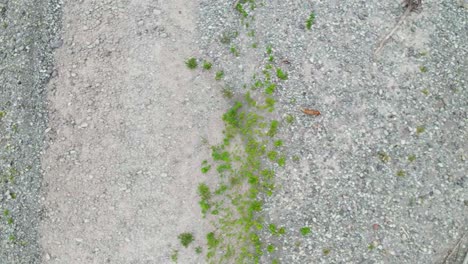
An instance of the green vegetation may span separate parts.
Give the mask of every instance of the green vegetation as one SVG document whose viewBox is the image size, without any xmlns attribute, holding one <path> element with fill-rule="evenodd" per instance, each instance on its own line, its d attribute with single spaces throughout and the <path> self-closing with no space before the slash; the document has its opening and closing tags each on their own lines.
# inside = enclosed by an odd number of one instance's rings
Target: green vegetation
<svg viewBox="0 0 468 264">
<path fill-rule="evenodd" d="M 203 216 L 204 215 L 206 215 L 207 211 L 211 208 L 210 201 L 211 196 L 211 192 L 209 188 L 206 184 L 202 183 L 198 185 L 198 195 L 199 195 L 201 199 L 199 203 L 199 204 L 201 208 Z"/>
<path fill-rule="evenodd" d="M 202 163 L 202 165 L 201 172 L 205 174 L 206 173 L 211 169 L 211 165 L 209 165 L 207 160 L 204 160 Z"/>
<path fill-rule="evenodd" d="M 416 131 L 417 135 L 421 134 L 425 132 L 425 127 L 421 125 L 422 126 L 418 126 L 416 129 Z"/>
<path fill-rule="evenodd" d="M 269 253 L 273 253 L 275 250 L 275 249 L 274 245 L 270 244 L 267 246 L 267 250 Z"/>
<path fill-rule="evenodd" d="M 228 99 L 232 99 L 234 95 L 233 90 L 231 89 L 232 88 L 227 87 L 223 88 L 222 93 L 224 97 Z"/>
<path fill-rule="evenodd" d="M 429 94 L 429 90 L 428 89 L 424 89 L 421 91 L 424 95 L 428 96 Z"/>
<path fill-rule="evenodd" d="M 311 12 L 311 13 L 306 21 L 306 28 L 309 30 L 311 30 L 311 28 L 315 21 L 315 16 L 314 12 Z"/>
<path fill-rule="evenodd" d="M 398 170 L 396 174 L 398 177 L 404 177 L 406 174 L 407 173 L 403 170 Z"/>
<path fill-rule="evenodd" d="M 245 18 L 248 17 L 248 14 L 241 3 L 238 3 L 235 7 L 238 12 Z"/>
<path fill-rule="evenodd" d="M 171 256 L 171 260 L 175 263 L 177 263 L 178 259 L 178 250 L 174 250 Z"/>
<path fill-rule="evenodd" d="M 233 39 L 234 39 L 239 35 L 237 31 L 228 31 L 223 33 L 220 39 L 220 42 L 227 45 L 231 43 Z"/>
<path fill-rule="evenodd" d="M 311 228 L 309 227 L 303 227 L 300 229 L 300 233 L 304 236 L 305 236 L 311 233 Z"/>
<path fill-rule="evenodd" d="M 210 70 L 212 67 L 212 63 L 207 61 L 204 61 L 203 64 L 203 69 L 208 70 Z"/>
<path fill-rule="evenodd" d="M 293 116 L 290 114 L 288 114 L 285 118 L 285 119 L 288 124 L 292 124 L 293 123 L 295 119 L 294 116 Z"/>
<path fill-rule="evenodd" d="M 217 73 L 216 71 L 215 80 L 219 81 L 220 80 L 224 77 L 224 71 L 218 71 Z"/>
<path fill-rule="evenodd" d="M 199 246 L 195 248 L 195 251 L 197 254 L 201 254 L 202 252 L 202 247 Z"/>
<path fill-rule="evenodd" d="M 321 251 L 324 253 L 322 254 L 326 256 L 330 254 L 331 250 L 329 248 L 325 248 Z"/>
<path fill-rule="evenodd" d="M 0 111 L 0 121 L 6 114 L 6 112 L 2 111 Z"/>
<path fill-rule="evenodd" d="M 419 68 L 420 72 L 425 73 L 428 71 L 428 68 L 424 66 L 420 66 Z"/>
<path fill-rule="evenodd" d="M 196 69 L 198 66 L 197 59 L 195 58 L 189 58 L 185 63 L 188 68 L 194 70 L 192 69 Z"/>
<path fill-rule="evenodd" d="M 276 73 L 278 78 L 281 80 L 287 80 L 288 78 L 288 77 L 287 73 L 283 72 L 283 70 L 279 68 L 278 67 Z"/>
<path fill-rule="evenodd" d="M 408 161 L 410 162 L 414 162 L 416 159 L 416 155 L 412 154 L 408 156 Z"/>
<path fill-rule="evenodd" d="M 386 153 L 382 151 L 381 151 L 379 152 L 378 153 L 378 157 L 382 162 L 387 163 L 391 160 L 390 156 Z"/>
<path fill-rule="evenodd" d="M 230 51 L 234 56 L 239 57 L 240 54 L 236 46 L 234 45 L 233 44 L 230 48 Z"/>
<path fill-rule="evenodd" d="M 194 237 L 192 233 L 183 233 L 179 235 L 178 238 L 183 246 L 187 248 L 189 245 L 190 244 L 194 241 Z"/>
</svg>

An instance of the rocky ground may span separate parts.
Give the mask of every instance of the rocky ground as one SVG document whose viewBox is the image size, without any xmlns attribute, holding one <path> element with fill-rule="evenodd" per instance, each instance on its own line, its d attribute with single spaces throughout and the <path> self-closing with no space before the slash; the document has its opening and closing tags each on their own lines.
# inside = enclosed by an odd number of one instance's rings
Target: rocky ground
<svg viewBox="0 0 468 264">
<path fill-rule="evenodd" d="M 286 231 L 283 235 L 274 235 L 268 227 L 257 231 L 265 247 L 259 263 L 463 263 L 468 250 L 468 218 L 467 141 L 468 5 L 463 1 L 426 1 L 407 18 L 378 54 L 374 54 L 380 40 L 392 30 L 406 9 L 397 1 L 237 1 L 244 9 L 235 8 L 235 1 L 218 0 L 174 1 L 55 1 L 0 0 L 0 263 L 206 263 L 206 233 L 213 231 L 222 238 L 216 215 L 202 218 L 196 186 L 203 181 L 215 187 L 222 181 L 213 173 L 201 174 L 200 163 L 210 158 L 210 145 L 221 143 L 223 127 L 221 116 L 254 85 L 266 65 L 285 70 L 288 80 L 279 80 L 273 95 L 276 101 L 274 109 L 266 118 L 280 121 L 277 137 L 283 141 L 281 152 L 287 158 L 284 167 L 264 161 L 262 166 L 274 169 L 276 187 L 272 195 L 258 195 L 263 205 L 258 215 Z M 182 246 L 177 236 L 184 232 L 191 232 L 195 239 L 189 247 Z M 190 57 L 198 58 L 197 70 L 189 70 L 184 62 Z M 305 108 L 321 111 L 319 116 L 303 114 Z M 212 62 L 212 69 L 202 69 L 203 60 Z M 216 73 L 223 71 L 223 76 L 215 80 Z"/>
</svg>

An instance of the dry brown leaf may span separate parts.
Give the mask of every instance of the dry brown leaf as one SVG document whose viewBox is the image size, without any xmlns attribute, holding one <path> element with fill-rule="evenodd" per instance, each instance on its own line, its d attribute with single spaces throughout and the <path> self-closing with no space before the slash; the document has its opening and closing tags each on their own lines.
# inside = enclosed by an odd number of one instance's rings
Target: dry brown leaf
<svg viewBox="0 0 468 264">
<path fill-rule="evenodd" d="M 302 112 L 308 115 L 317 116 L 319 116 L 321 114 L 320 111 L 312 109 L 303 109 Z"/>
</svg>

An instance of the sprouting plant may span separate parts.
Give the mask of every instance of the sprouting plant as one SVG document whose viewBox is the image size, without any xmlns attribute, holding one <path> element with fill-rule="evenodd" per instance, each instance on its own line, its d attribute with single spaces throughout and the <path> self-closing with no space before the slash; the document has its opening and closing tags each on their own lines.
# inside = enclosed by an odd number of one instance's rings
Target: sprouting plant
<svg viewBox="0 0 468 264">
<path fill-rule="evenodd" d="M 412 154 L 408 156 L 408 161 L 410 162 L 414 162 L 416 159 L 416 155 Z"/>
<path fill-rule="evenodd" d="M 219 81 L 220 80 L 224 77 L 224 71 L 218 71 L 217 73 L 216 71 L 215 80 Z"/>
<path fill-rule="evenodd" d="M 178 259 L 178 250 L 174 250 L 171 256 L 171 260 L 175 263 L 177 263 Z"/>
<path fill-rule="evenodd" d="M 230 44 L 234 38 L 236 38 L 238 36 L 238 32 L 236 31 L 230 31 L 226 32 L 223 32 L 222 37 L 221 35 L 220 42 L 223 44 Z"/>
<path fill-rule="evenodd" d="M 212 67 L 212 63 L 208 61 L 204 61 L 203 64 L 203 68 L 206 70 L 210 70 Z"/>
<path fill-rule="evenodd" d="M 13 218 L 11 217 L 10 216 L 7 220 L 7 224 L 10 225 L 12 225 L 14 222 Z"/>
<path fill-rule="evenodd" d="M 197 254 L 201 254 L 202 252 L 202 247 L 199 246 L 195 248 L 195 251 Z"/>
<path fill-rule="evenodd" d="M 251 47 L 253 48 L 257 48 L 258 47 L 258 43 L 256 42 L 254 43 L 252 43 Z"/>
<path fill-rule="evenodd" d="M 202 183 L 198 185 L 198 195 L 199 195 L 201 199 L 199 203 L 200 206 L 202 211 L 202 214 L 205 215 L 207 211 L 211 208 L 210 200 L 211 196 L 211 192 L 209 188 L 206 184 Z"/>
<path fill-rule="evenodd" d="M 276 84 L 272 83 L 268 85 L 265 89 L 265 93 L 269 95 L 272 95 L 276 88 Z"/>
<path fill-rule="evenodd" d="M 311 12 L 311 13 L 306 21 L 306 27 L 309 31 L 310 30 L 315 21 L 315 16 L 314 12 Z"/>
<path fill-rule="evenodd" d="M 389 162 L 391 160 L 390 156 L 386 153 L 382 151 L 380 151 L 379 153 L 378 151 L 378 156 L 381 161 L 385 163 Z"/>
<path fill-rule="evenodd" d="M 281 140 L 277 140 L 274 142 L 274 146 L 276 147 L 280 147 L 283 146 L 283 141 Z"/>
<path fill-rule="evenodd" d="M 193 58 L 190 58 L 185 62 L 186 66 L 190 69 L 194 69 L 198 67 L 197 59 L 192 57 Z"/>
<path fill-rule="evenodd" d="M 235 8 L 236 8 L 236 9 L 245 19 L 248 15 L 248 14 L 241 3 L 238 3 Z"/>
<path fill-rule="evenodd" d="M 277 161 L 277 164 L 282 167 L 284 167 L 286 162 L 286 158 L 283 154 L 283 156 L 279 157 Z"/>
<path fill-rule="evenodd" d="M 304 236 L 309 235 L 307 234 L 311 233 L 311 228 L 309 227 L 303 227 L 301 228 L 300 229 L 300 233 Z"/>
<path fill-rule="evenodd" d="M 206 235 L 207 243 L 209 249 L 213 249 L 217 247 L 219 245 L 220 241 L 220 240 L 216 238 L 214 232 L 211 232 Z"/>
<path fill-rule="evenodd" d="M 325 256 L 329 255 L 331 251 L 329 248 L 324 248 L 322 251 Z"/>
<path fill-rule="evenodd" d="M 237 46 L 232 45 L 230 48 L 230 52 L 235 56 L 238 57 L 240 54 L 236 47 Z"/>
<path fill-rule="evenodd" d="M 424 95 L 428 96 L 429 94 L 429 90 L 428 89 L 424 89 L 421 91 Z"/>
<path fill-rule="evenodd" d="M 269 253 L 273 253 L 275 249 L 274 245 L 270 244 L 267 246 L 267 250 Z"/>
<path fill-rule="evenodd" d="M 398 170 L 396 174 L 398 177 L 404 177 L 406 174 L 407 173 L 403 170 Z"/>
<path fill-rule="evenodd" d="M 181 233 L 178 237 L 178 238 L 183 246 L 187 248 L 189 245 L 190 244 L 194 241 L 194 237 L 192 233 Z"/>
<path fill-rule="evenodd" d="M 269 45 L 266 47 L 266 51 L 268 55 L 271 55 L 273 50 L 271 45 Z"/>
<path fill-rule="evenodd" d="M 277 67 L 276 74 L 277 72 L 277 77 L 281 80 L 287 80 L 288 78 L 287 72 L 286 74 L 282 69 L 278 68 Z"/>
<path fill-rule="evenodd" d="M 274 151 L 271 151 L 267 153 L 267 156 L 269 160 L 274 161 L 276 160 L 278 156 L 278 152 Z"/>
<path fill-rule="evenodd" d="M 255 31 L 254 30 L 250 30 L 247 34 L 247 36 L 252 37 L 256 36 L 255 35 Z"/>
<path fill-rule="evenodd" d="M 222 89 L 222 93 L 225 98 L 229 99 L 233 98 L 234 94 L 232 89 L 230 87 L 226 87 Z"/>
<path fill-rule="evenodd" d="M 8 209 L 4 209 L 3 214 L 6 218 L 10 213 Z"/>
<path fill-rule="evenodd" d="M 280 122 L 276 120 L 272 120 L 270 124 L 270 127 L 267 133 L 268 136 L 273 137 L 276 135 L 278 129 L 279 123 Z"/>
<path fill-rule="evenodd" d="M 428 70 L 429 69 L 425 66 L 420 66 L 419 69 L 422 73 L 426 73 Z"/>
<path fill-rule="evenodd" d="M 201 172 L 205 174 L 206 173 L 211 169 L 211 165 L 209 165 L 207 160 L 204 160 L 202 163 L 202 165 Z"/>
<path fill-rule="evenodd" d="M 421 125 L 422 126 L 418 126 L 416 129 L 416 132 L 418 135 L 424 132 L 425 132 L 425 127 Z"/>
<path fill-rule="evenodd" d="M 285 119 L 288 124 L 292 124 L 294 121 L 294 116 L 290 114 L 288 114 L 285 118 Z"/>
<path fill-rule="evenodd" d="M 0 111 L 0 121 L 6 114 L 6 112 L 2 111 Z"/>
</svg>

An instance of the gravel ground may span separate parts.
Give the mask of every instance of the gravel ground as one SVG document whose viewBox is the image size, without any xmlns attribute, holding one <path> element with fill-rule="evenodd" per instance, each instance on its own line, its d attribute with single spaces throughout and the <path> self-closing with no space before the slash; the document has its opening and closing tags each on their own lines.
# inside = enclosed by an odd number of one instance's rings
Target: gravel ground
<svg viewBox="0 0 468 264">
<path fill-rule="evenodd" d="M 285 170 L 278 170 L 278 190 L 266 203 L 265 214 L 268 220 L 286 228 L 288 234 L 279 238 L 263 233 L 263 242 L 275 244 L 279 250 L 262 258 L 265 263 L 276 256 L 282 263 L 442 263 L 451 250 L 468 230 L 468 198 L 466 168 L 466 121 L 468 56 L 468 14 L 467 9 L 455 1 L 423 1 L 422 8 L 413 13 L 385 46 L 382 52 L 374 58 L 373 53 L 379 42 L 396 24 L 405 9 L 395 1 L 273 1 L 260 6 L 251 13 L 256 19 L 248 30 L 242 28 L 239 16 L 228 1 L 215 0 L 202 2 L 199 24 L 201 49 L 226 71 L 226 85 L 241 93 L 243 84 L 250 83 L 252 74 L 261 72 L 259 60 L 264 55 L 266 44 L 272 44 L 275 58 L 288 60 L 290 64 L 277 62 L 289 72 L 289 80 L 277 90 L 279 106 L 274 113 L 275 117 L 295 116 L 295 123 L 281 127 L 281 137 L 285 139 L 289 161 Z M 468 241 L 466 236 L 460 243 L 460 250 L 448 258 L 449 263 L 461 263 L 467 249 Z M 300 112 L 300 108 L 313 108 L 323 112 L 319 117 L 306 116 Z M 221 43 L 221 37 L 237 31 L 240 35 L 227 45 Z M 316 15 L 311 30 L 306 30 L 305 23 L 311 12 Z M 310 235 L 302 236 L 298 230 L 307 225 L 312 231 Z M 231 44 L 241 52 L 237 58 L 228 52 Z M 250 39 L 246 33 L 252 28 L 256 35 Z M 258 49 L 249 46 L 257 41 Z"/>
<path fill-rule="evenodd" d="M 21 0 L 17 1 L 1 0 L 0 5 L 0 158 L 0 263 L 38 263 L 40 251 L 37 242 L 37 226 L 41 213 L 38 200 L 41 185 L 40 168 L 40 152 L 43 146 L 43 132 L 46 126 L 46 118 L 44 94 L 44 87 L 52 72 L 51 57 L 51 49 L 59 44 L 55 42 L 55 32 L 59 29 L 56 23 L 59 14 L 58 5 L 54 0 L 33 1 L 29 0 Z"/>
<path fill-rule="evenodd" d="M 220 139 L 222 112 L 230 106 L 221 98 L 222 89 L 229 88 L 240 96 L 243 84 L 251 84 L 253 74 L 259 74 L 265 62 L 265 48 L 271 44 L 276 65 L 286 70 L 290 78 L 276 89 L 277 106 L 270 118 L 285 119 L 290 114 L 295 120 L 291 123 L 283 122 L 280 131 L 288 158 L 285 169 L 277 167 L 277 190 L 265 202 L 263 213 L 267 222 L 286 228 L 286 236 L 271 236 L 267 231 L 260 233 L 264 244 L 275 244 L 276 250 L 261 257 L 261 263 L 271 263 L 274 258 L 287 263 L 462 263 L 468 249 L 467 135 L 468 11 L 466 1 L 424 1 L 387 43 L 381 53 L 374 57 L 373 53 L 379 42 L 394 26 L 405 9 L 396 1 L 258 1 L 248 30 L 242 26 L 240 16 L 233 8 L 233 1 L 217 0 L 181 1 L 65 1 L 63 42 L 57 35 L 61 4 L 55 0 L 0 0 L 0 263 L 169 263 L 176 252 L 180 263 L 206 263 L 192 248 L 182 248 L 176 237 L 181 232 L 195 232 L 195 246 L 202 246 L 210 224 L 201 218 L 195 186 L 200 181 L 215 181 L 200 173 L 199 163 L 211 155 L 202 138 L 213 144 Z M 213 81 L 214 72 L 188 71 L 183 61 L 190 56 L 212 60 L 214 70 L 224 69 L 224 82 Z M 303 115 L 301 108 L 318 109 L 322 114 L 317 117 Z M 312 11 L 316 18 L 309 31 L 305 26 Z M 299 232 L 302 227 L 311 227 L 311 233 L 304 236 Z M 52 67 L 52 52 L 55 48 L 56 66 Z M 232 55 L 233 46 L 240 56 Z M 48 88 L 44 88 L 52 75 Z"/>
</svg>

